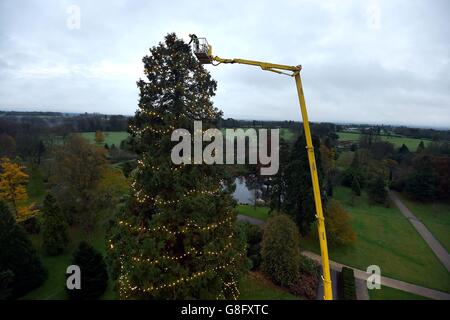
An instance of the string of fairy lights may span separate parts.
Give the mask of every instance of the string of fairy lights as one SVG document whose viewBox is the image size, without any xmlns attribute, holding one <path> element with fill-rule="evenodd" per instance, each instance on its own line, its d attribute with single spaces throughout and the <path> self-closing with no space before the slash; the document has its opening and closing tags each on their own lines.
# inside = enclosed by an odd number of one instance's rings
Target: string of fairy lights
<svg viewBox="0 0 450 320">
<path fill-rule="evenodd" d="M 221 292 L 216 298 L 227 298 L 225 292 L 231 294 L 235 300 L 240 295 L 234 273 L 230 269 L 227 273 L 227 281 L 222 278 L 224 270 L 235 264 L 238 259 L 246 254 L 237 252 L 230 260 L 226 256 L 236 240 L 233 230 L 234 215 L 232 211 L 226 211 L 224 217 L 212 223 L 200 224 L 188 219 L 180 226 L 171 226 L 174 230 L 165 225 L 149 226 L 135 225 L 123 219 L 118 221 L 118 227 L 143 235 L 166 234 L 172 237 L 184 235 L 191 232 L 196 233 L 205 233 L 215 230 L 220 227 L 225 227 L 229 232 L 220 248 L 209 248 L 205 245 L 203 249 L 192 247 L 181 254 L 175 255 L 167 251 L 155 257 L 149 257 L 142 254 L 138 255 L 129 255 L 129 248 L 123 249 L 119 243 L 114 243 L 112 239 L 109 240 L 109 249 L 115 253 L 119 260 L 120 272 L 119 279 L 119 293 L 126 299 L 137 293 L 142 294 L 154 293 L 166 289 L 172 289 L 180 285 L 192 282 L 214 273 L 222 280 L 223 286 Z M 170 113 L 171 107 L 175 102 L 195 106 L 186 110 L 186 119 L 211 120 L 217 119 L 219 113 L 210 100 L 211 93 L 198 92 L 197 84 L 206 87 L 210 77 L 205 73 L 189 71 L 186 89 L 180 82 L 170 89 L 164 84 L 170 80 L 171 68 L 183 68 L 187 62 L 180 58 L 173 66 L 169 66 L 163 61 L 163 56 L 155 50 L 145 63 L 147 67 L 143 70 L 151 82 L 146 82 L 142 80 L 138 83 L 141 89 L 141 101 L 136 117 L 143 116 L 141 125 L 129 124 L 129 130 L 135 136 L 142 137 L 146 134 L 167 135 L 174 131 L 181 121 L 180 117 Z M 162 262 L 171 262 L 180 263 L 184 259 L 191 256 L 196 257 L 213 256 L 225 261 L 219 265 L 209 267 L 201 271 L 197 271 L 166 283 L 153 283 L 137 285 L 130 275 L 133 269 L 138 265 L 161 268 L 169 272 Z M 174 199 L 163 199 L 161 192 L 157 195 L 149 195 L 142 186 L 137 187 L 136 177 L 131 185 L 134 196 L 139 204 L 152 204 L 156 206 L 167 206 L 179 204 L 184 198 L 196 195 L 216 196 L 222 192 L 222 188 L 206 189 L 189 189 Z M 137 161 L 139 170 L 156 172 L 165 169 L 177 174 L 184 166 L 172 166 L 164 167 L 155 163 L 151 158 L 146 158 L 145 155 Z M 165 99 L 165 94 L 169 93 L 173 95 L 177 92 L 182 92 L 179 101 Z M 193 130 L 193 136 L 197 133 L 203 134 L 207 129 Z M 161 140 L 148 141 L 160 148 Z M 158 109 L 164 109 L 167 114 L 157 112 Z M 189 135 L 184 131 L 180 131 L 179 135 Z"/>
<path fill-rule="evenodd" d="M 205 225 L 200 225 L 195 223 L 190 220 L 184 225 L 180 227 L 180 229 L 176 231 L 172 231 L 163 225 L 151 228 L 149 227 L 137 226 L 133 226 L 132 224 L 122 220 L 119 220 L 118 223 L 120 225 L 128 228 L 129 230 L 140 233 L 145 232 L 151 233 L 152 232 L 158 232 L 162 231 L 170 235 L 174 236 L 187 233 L 190 231 L 201 232 L 205 232 L 216 229 L 220 226 L 233 221 L 232 216 L 230 216 L 220 221 Z"/>
<path fill-rule="evenodd" d="M 132 256 L 131 260 L 138 263 L 144 263 L 148 265 L 155 265 L 159 264 L 164 261 L 178 261 L 185 258 L 189 256 L 194 256 L 198 257 L 205 256 L 218 256 L 223 254 L 232 247 L 233 241 L 232 239 L 234 235 L 233 233 L 228 236 L 229 240 L 222 249 L 218 250 L 209 250 L 201 251 L 195 248 L 190 248 L 184 253 L 180 255 L 161 255 L 156 259 L 146 258 L 142 256 Z M 114 244 L 110 241 L 110 248 L 114 248 Z M 123 259 L 129 256 L 122 255 Z"/>
<path fill-rule="evenodd" d="M 238 253 L 226 263 L 201 271 L 195 272 L 188 276 L 181 277 L 169 283 L 165 283 L 160 285 L 155 285 L 153 284 L 146 287 L 142 288 L 136 285 L 132 286 L 127 273 L 122 273 L 119 277 L 120 293 L 126 298 L 130 297 L 132 293 L 136 292 L 147 293 L 155 292 L 160 290 L 173 288 L 179 285 L 184 283 L 188 283 L 196 280 L 210 273 L 225 269 L 230 266 L 233 265 L 236 259 L 242 257 L 243 255 L 242 253 Z M 227 285 L 229 286 L 233 286 L 236 293 L 239 293 L 236 283 L 235 278 Z M 234 294 L 234 298 L 237 299 L 236 294 Z M 120 268 L 123 269 L 123 266 Z"/>
</svg>

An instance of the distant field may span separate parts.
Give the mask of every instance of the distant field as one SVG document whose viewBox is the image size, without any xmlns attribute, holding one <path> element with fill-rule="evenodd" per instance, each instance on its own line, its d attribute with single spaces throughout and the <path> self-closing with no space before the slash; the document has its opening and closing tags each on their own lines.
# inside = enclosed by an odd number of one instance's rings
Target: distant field
<svg viewBox="0 0 450 320">
<path fill-rule="evenodd" d="M 404 137 L 396 137 L 380 136 L 380 137 L 382 141 L 386 141 L 392 143 L 396 147 L 401 147 L 402 143 L 406 145 L 410 151 L 416 151 L 417 148 L 421 140 L 426 145 L 430 143 L 430 141 L 426 140 L 417 139 Z M 360 133 L 344 132 L 338 132 L 339 139 L 343 141 L 359 141 L 360 135 Z"/>
<path fill-rule="evenodd" d="M 402 200 L 405 204 L 412 212 L 415 216 L 421 220 L 430 231 L 441 243 L 446 249 L 446 250 L 450 252 L 450 203 L 438 202 L 423 203 L 412 200 L 405 196 L 400 195 Z"/>
<path fill-rule="evenodd" d="M 121 132 L 103 132 L 105 139 L 104 143 L 107 143 L 110 147 L 113 143 L 116 147 L 119 147 L 121 142 L 127 138 L 129 134 L 127 132 L 123 131 Z M 81 135 L 83 137 L 90 141 L 91 143 L 95 143 L 95 132 L 82 132 Z"/>
<path fill-rule="evenodd" d="M 428 298 L 421 296 L 416 295 L 411 293 L 388 287 L 382 285 L 381 289 L 377 289 L 369 290 L 369 295 L 371 300 L 429 300 Z"/>
<path fill-rule="evenodd" d="M 287 141 L 291 141 L 294 137 L 294 132 L 289 128 L 280 128 L 280 133 L 279 131 L 280 138 L 282 138 Z M 222 128 L 221 131 L 224 136 L 226 135 L 225 130 L 228 129 L 233 129 L 231 128 Z M 249 128 L 243 128 L 244 131 L 248 129 Z M 256 130 L 258 129 L 257 127 Z"/>
<path fill-rule="evenodd" d="M 351 215 L 353 228 L 357 234 L 357 240 L 353 245 L 345 247 L 330 247 L 330 254 L 331 259 L 365 271 L 369 265 L 377 265 L 381 267 L 382 275 L 431 288 L 443 291 L 450 292 L 450 275 L 437 259 L 429 247 L 403 215 L 394 207 L 388 208 L 376 205 L 370 205 L 366 195 L 356 198 L 353 206 L 351 202 L 351 196 L 350 189 L 338 186 L 334 191 L 334 197 L 341 202 Z M 320 252 L 317 241 L 309 237 L 303 240 L 303 246 L 310 251 Z"/>
<path fill-rule="evenodd" d="M 251 205 L 238 205 L 238 210 L 239 214 L 256 218 L 264 221 L 268 219 L 269 215 L 269 207 L 255 207 Z"/>
</svg>

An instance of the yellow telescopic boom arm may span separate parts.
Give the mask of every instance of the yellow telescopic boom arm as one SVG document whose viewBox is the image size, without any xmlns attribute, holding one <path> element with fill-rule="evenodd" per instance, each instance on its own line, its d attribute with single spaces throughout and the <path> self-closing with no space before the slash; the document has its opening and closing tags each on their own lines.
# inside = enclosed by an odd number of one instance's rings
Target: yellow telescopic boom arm
<svg viewBox="0 0 450 320">
<path fill-rule="evenodd" d="M 304 130 L 306 141 L 306 147 L 307 151 L 313 188 L 316 212 L 316 217 L 318 221 L 318 230 L 321 253 L 323 274 L 324 300 L 333 300 L 328 253 L 326 233 L 325 226 L 318 175 L 311 135 L 305 99 L 300 74 L 302 66 L 292 66 L 242 59 L 225 59 L 212 55 L 212 48 L 204 38 L 198 38 L 202 43 L 197 42 L 194 46 L 194 53 L 200 61 L 205 64 L 210 64 L 217 65 L 221 63 L 232 64 L 236 63 L 248 65 L 257 66 L 263 70 L 291 76 L 295 78 L 301 114 L 303 121 Z M 214 64 L 213 61 L 218 63 Z"/>
</svg>

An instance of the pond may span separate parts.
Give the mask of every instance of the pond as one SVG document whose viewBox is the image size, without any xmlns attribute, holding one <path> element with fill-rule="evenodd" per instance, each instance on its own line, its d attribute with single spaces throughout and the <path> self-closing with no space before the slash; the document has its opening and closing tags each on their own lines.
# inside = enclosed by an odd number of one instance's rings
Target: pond
<svg viewBox="0 0 450 320">
<path fill-rule="evenodd" d="M 259 198 L 260 192 L 259 190 L 251 189 L 247 188 L 246 181 L 245 177 L 237 177 L 235 180 L 236 189 L 234 193 L 233 192 L 233 197 L 238 203 L 243 204 L 255 205 L 255 200 Z"/>
</svg>

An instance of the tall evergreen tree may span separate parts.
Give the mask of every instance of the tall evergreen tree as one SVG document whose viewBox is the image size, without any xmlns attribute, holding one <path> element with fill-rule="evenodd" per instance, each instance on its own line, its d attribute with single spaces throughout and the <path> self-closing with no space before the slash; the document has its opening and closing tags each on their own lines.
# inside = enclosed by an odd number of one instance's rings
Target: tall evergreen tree
<svg viewBox="0 0 450 320">
<path fill-rule="evenodd" d="M 79 266 L 81 273 L 81 289 L 66 289 L 71 300 L 87 300 L 98 299 L 106 290 L 108 282 L 108 275 L 106 265 L 101 254 L 94 249 L 91 245 L 83 241 L 79 245 L 73 256 L 72 264 Z"/>
<path fill-rule="evenodd" d="M 283 211 L 290 215 L 297 224 L 302 235 L 307 235 L 310 230 L 311 224 L 315 219 L 316 212 L 310 171 L 308 158 L 306 150 L 306 143 L 304 135 L 300 135 L 292 149 L 290 156 L 290 161 L 286 171 L 286 194 L 282 204 Z M 323 175 L 321 163 L 321 157 L 319 148 L 315 148 L 316 161 L 319 179 L 319 185 L 323 185 Z M 319 142 L 317 138 L 313 136 L 313 144 L 318 146 Z"/>
<path fill-rule="evenodd" d="M 385 204 L 387 200 L 387 194 L 386 183 L 383 177 L 379 176 L 375 178 L 368 184 L 368 186 L 367 190 L 369 198 L 373 201 L 380 204 Z"/>
<path fill-rule="evenodd" d="M 177 143 L 171 142 L 171 133 L 176 128 L 184 128 L 192 133 L 195 119 L 203 121 L 203 130 L 213 127 L 222 114 L 214 107 L 211 98 L 215 93 L 216 83 L 192 54 L 189 45 L 172 34 L 168 34 L 163 43 L 150 49 L 150 55 L 143 57 L 146 79 L 137 82 L 140 92 L 139 108 L 130 124 L 130 131 L 137 141 L 137 149 L 140 157 L 137 168 L 133 173 L 133 193 L 127 205 L 119 214 L 118 224 L 111 229 L 110 249 L 110 259 L 114 275 L 118 277 L 120 298 L 155 299 L 196 299 L 235 298 L 238 294 L 236 283 L 245 258 L 245 249 L 235 230 L 236 214 L 232 197 L 231 179 L 225 179 L 224 166 L 216 165 L 194 164 L 174 165 L 171 160 L 171 149 Z"/>
<path fill-rule="evenodd" d="M 46 277 L 46 272 L 42 265 L 40 260 L 26 232 L 21 226 L 17 224 L 12 214 L 4 202 L 0 201 L 0 270 L 5 271 L 10 270 L 13 275 L 11 298 L 17 298 L 42 284 Z"/>
<path fill-rule="evenodd" d="M 434 167 L 430 157 L 428 156 L 419 156 L 415 161 L 413 171 L 407 181 L 406 190 L 410 195 L 416 199 L 424 201 L 429 201 L 435 199 L 436 195 L 437 183 L 437 175 Z"/>
<path fill-rule="evenodd" d="M 42 227 L 43 246 L 46 252 L 50 255 L 58 255 L 62 253 L 67 246 L 69 241 L 67 230 L 67 224 L 64 216 L 62 212 L 56 203 L 56 200 L 51 194 L 47 194 L 43 204 Z"/>
<path fill-rule="evenodd" d="M 416 152 L 418 153 L 422 153 L 425 148 L 424 142 L 422 141 L 421 140 L 417 148 Z"/>
</svg>

